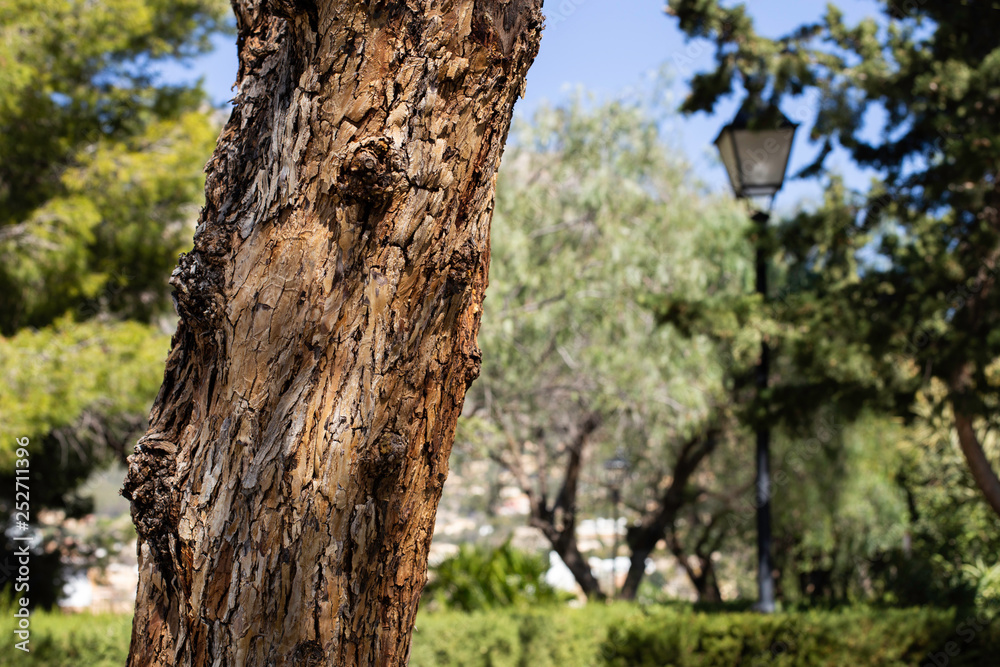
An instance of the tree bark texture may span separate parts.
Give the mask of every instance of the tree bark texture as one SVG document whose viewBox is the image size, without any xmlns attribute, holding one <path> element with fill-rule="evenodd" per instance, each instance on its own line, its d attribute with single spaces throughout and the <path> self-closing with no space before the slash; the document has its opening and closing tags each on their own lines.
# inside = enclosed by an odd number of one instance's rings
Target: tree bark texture
<svg viewBox="0 0 1000 667">
<path fill-rule="evenodd" d="M 124 488 L 139 535 L 140 575 L 129 666 L 405 665 L 440 494 L 464 394 L 480 368 L 476 338 L 486 283 L 495 178 L 513 109 L 541 37 L 541 0 L 235 0 L 240 65 L 235 107 L 207 169 L 206 199 L 193 246 L 172 275 L 180 321 L 147 432 L 135 447 Z"/>
</svg>

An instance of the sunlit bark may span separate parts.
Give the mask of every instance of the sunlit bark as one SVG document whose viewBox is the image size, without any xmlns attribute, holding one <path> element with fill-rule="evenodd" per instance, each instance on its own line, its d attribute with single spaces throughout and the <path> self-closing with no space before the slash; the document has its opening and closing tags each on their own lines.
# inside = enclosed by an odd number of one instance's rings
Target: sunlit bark
<svg viewBox="0 0 1000 667">
<path fill-rule="evenodd" d="M 181 318 L 148 429 L 131 458 L 125 489 L 139 534 L 140 578 L 129 665 L 405 665 L 440 494 L 464 393 L 479 371 L 477 335 L 487 275 L 494 180 L 516 100 L 540 41 L 540 0 L 370 1 L 236 0 L 240 69 L 235 109 L 207 169 L 206 201 L 192 251 L 182 258 L 171 280 Z"/>
</svg>

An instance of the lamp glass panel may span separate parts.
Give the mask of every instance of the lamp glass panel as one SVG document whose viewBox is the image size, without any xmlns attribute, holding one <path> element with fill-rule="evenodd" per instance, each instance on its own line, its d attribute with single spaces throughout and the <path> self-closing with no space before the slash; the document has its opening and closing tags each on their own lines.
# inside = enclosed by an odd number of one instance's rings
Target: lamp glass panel
<svg viewBox="0 0 1000 667">
<path fill-rule="evenodd" d="M 743 196 L 764 196 L 773 194 L 779 190 L 783 182 L 795 128 L 784 128 L 773 130 L 733 130 L 734 148 L 738 155 L 739 173 L 739 182 L 743 185 L 737 192 Z"/>
<path fill-rule="evenodd" d="M 727 171 L 732 186 L 735 193 L 739 195 L 742 186 L 739 176 L 739 167 L 733 137 L 733 131 L 727 127 L 719 136 L 716 143 L 720 156 Z"/>
<path fill-rule="evenodd" d="M 607 483 L 614 488 L 620 488 L 624 482 L 625 478 L 628 474 L 628 462 L 622 457 L 617 456 L 605 462 L 604 466 Z"/>
</svg>

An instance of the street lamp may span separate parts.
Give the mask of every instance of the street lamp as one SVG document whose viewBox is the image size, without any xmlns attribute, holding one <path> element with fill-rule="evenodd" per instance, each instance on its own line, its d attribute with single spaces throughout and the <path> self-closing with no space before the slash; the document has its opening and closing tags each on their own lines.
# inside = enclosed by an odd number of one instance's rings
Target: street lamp
<svg viewBox="0 0 1000 667">
<path fill-rule="evenodd" d="M 763 239 L 773 198 L 782 186 L 797 124 L 791 123 L 775 105 L 766 105 L 753 95 L 746 100 L 733 121 L 723 128 L 715 142 L 727 171 L 736 198 L 769 198 L 766 208 L 761 208 L 752 214 L 752 219 L 759 227 L 756 255 L 756 291 L 767 300 L 767 263 Z M 758 547 L 758 611 L 771 614 L 775 607 L 771 546 L 770 477 L 770 428 L 764 421 L 757 428 L 756 459 L 757 467 L 756 488 Z M 766 342 L 762 341 L 760 361 L 755 380 L 760 394 L 768 387 L 770 349 Z"/>
<path fill-rule="evenodd" d="M 798 126 L 787 119 L 776 106 L 762 104 L 757 96 L 751 96 L 743 105 L 732 122 L 723 128 L 715 142 L 727 171 L 735 194 L 738 198 L 773 197 L 782 186 L 795 132 Z"/>
<path fill-rule="evenodd" d="M 604 462 L 605 481 L 611 493 L 614 510 L 614 541 L 612 558 L 611 581 L 611 598 L 617 597 L 617 560 L 620 542 L 618 530 L 618 526 L 620 515 L 621 491 L 629 472 L 630 467 L 622 449 L 618 448 L 614 457 Z"/>
</svg>

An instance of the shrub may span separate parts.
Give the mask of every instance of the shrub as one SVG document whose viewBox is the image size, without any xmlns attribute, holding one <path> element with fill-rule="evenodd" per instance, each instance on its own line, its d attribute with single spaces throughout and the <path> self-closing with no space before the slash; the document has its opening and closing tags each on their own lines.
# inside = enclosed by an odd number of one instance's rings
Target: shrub
<svg viewBox="0 0 1000 667">
<path fill-rule="evenodd" d="M 998 664 L 995 656 L 1000 655 L 1000 622 L 939 609 L 888 610 L 859 608 L 820 612 L 814 611 L 763 616 L 749 613 L 702 613 L 681 607 L 645 609 L 632 604 L 592 605 L 577 610 L 559 606 L 488 610 L 471 613 L 451 612 L 419 613 L 411 650 L 411 667 L 728 667 L 859 667 L 902 666 L 927 667 L 984 667 Z M 128 649 L 131 619 L 130 615 L 67 615 L 39 611 L 31 616 L 31 655 L 20 656 L 10 643 L 0 654 L 0 667 L 29 664 L 39 667 L 117 667 L 124 664 Z M 13 641 L 13 609 L 0 607 L 0 633 Z"/>
<path fill-rule="evenodd" d="M 925 608 L 898 610 L 849 608 L 838 611 L 816 611 L 766 616 L 748 613 L 710 615 L 690 612 L 660 611 L 633 618 L 613 626 L 601 650 L 603 664 L 609 667 L 657 667 L 668 665 L 679 667 L 773 666 L 778 667 L 833 667 L 926 665 L 936 667 L 949 667 L 993 665 L 1000 650 L 1000 631 L 975 614 L 959 615 L 952 611 Z"/>
<path fill-rule="evenodd" d="M 8 643 L 0 652 L 0 666 L 29 664 L 39 667 L 120 667 L 125 664 L 129 646 L 132 616 L 127 614 L 63 614 L 59 612 L 33 612 L 30 617 L 30 653 L 23 653 L 12 645 L 15 641 L 13 617 L 14 609 L 4 604 L 0 610 L 0 633 Z"/>
<path fill-rule="evenodd" d="M 545 604 L 564 600 L 567 596 L 552 588 L 543 578 L 549 566 L 546 558 L 514 549 L 509 540 L 496 549 L 463 544 L 456 555 L 443 561 L 433 572 L 433 577 L 424 592 L 424 599 L 438 609 L 454 609 L 468 612 L 499 607 Z"/>
<path fill-rule="evenodd" d="M 623 605 L 589 605 L 578 610 L 556 605 L 526 610 L 502 609 L 468 614 L 455 612 L 421 613 L 418 617 L 412 644 L 410 667 L 599 667 L 600 645 L 606 636 L 609 624 L 626 618 L 635 613 L 635 606 Z"/>
</svg>

